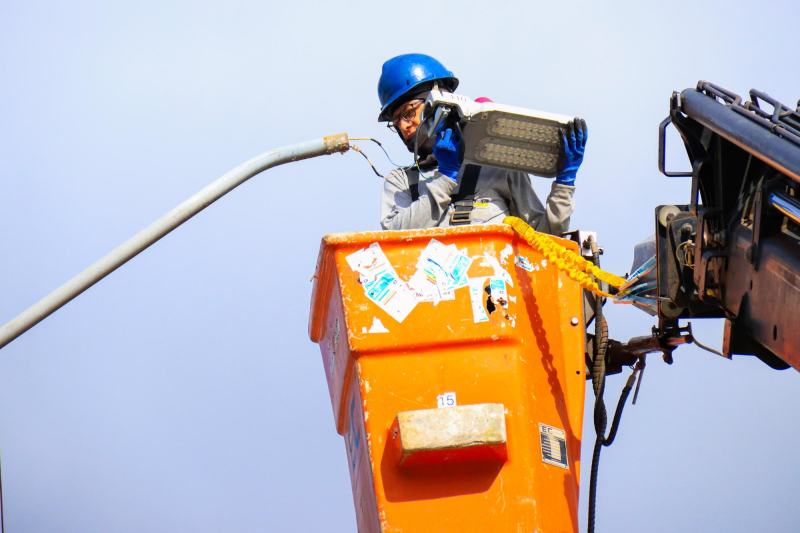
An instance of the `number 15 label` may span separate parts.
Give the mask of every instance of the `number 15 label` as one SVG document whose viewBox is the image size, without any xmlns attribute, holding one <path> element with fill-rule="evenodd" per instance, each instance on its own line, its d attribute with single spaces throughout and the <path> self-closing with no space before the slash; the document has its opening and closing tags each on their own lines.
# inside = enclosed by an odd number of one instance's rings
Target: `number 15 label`
<svg viewBox="0 0 800 533">
<path fill-rule="evenodd" d="M 455 392 L 446 392 L 437 396 L 437 408 L 454 407 L 457 405 Z"/>
</svg>

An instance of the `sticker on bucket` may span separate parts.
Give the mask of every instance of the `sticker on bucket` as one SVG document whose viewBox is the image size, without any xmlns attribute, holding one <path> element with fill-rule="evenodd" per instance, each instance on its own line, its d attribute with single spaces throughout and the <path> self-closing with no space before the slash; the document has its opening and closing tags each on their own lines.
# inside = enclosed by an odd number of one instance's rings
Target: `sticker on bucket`
<svg viewBox="0 0 800 533">
<path fill-rule="evenodd" d="M 346 257 L 349 267 L 359 274 L 361 283 L 367 297 L 397 321 L 402 322 L 417 304 L 414 295 L 404 282 L 400 279 L 377 242 L 368 247 L 357 251 Z"/>
<path fill-rule="evenodd" d="M 532 264 L 528 258 L 519 254 L 515 259 L 515 265 L 520 268 L 529 272 L 533 272 L 534 270 L 538 270 L 539 266 Z"/>
<path fill-rule="evenodd" d="M 454 407 L 457 406 L 456 396 L 456 392 L 446 392 L 437 396 L 437 407 L 440 408 Z"/>
<path fill-rule="evenodd" d="M 477 278 L 469 278 L 469 284 L 470 294 L 474 323 L 487 322 L 489 318 L 486 311 L 488 307 L 490 313 L 496 309 L 496 306 L 502 306 L 504 310 L 508 308 L 508 300 L 509 298 L 506 284 L 502 278 L 479 277 Z"/>
<path fill-rule="evenodd" d="M 484 285 L 487 278 L 485 277 L 481 277 L 479 278 L 469 278 L 469 286 L 472 310 L 474 323 L 484 322 L 488 322 L 489 319 L 486 313 L 484 306 L 485 293 L 484 292 Z"/>
<path fill-rule="evenodd" d="M 456 248 L 453 244 L 446 246 L 435 239 L 431 239 L 425 249 L 421 252 L 417 265 L 417 271 L 407 283 L 414 291 L 417 302 L 432 302 L 436 305 L 443 300 L 455 300 L 455 290 L 468 285 L 467 272 L 472 262 L 470 257 Z"/>
<path fill-rule="evenodd" d="M 542 462 L 566 469 L 569 469 L 568 464 L 565 432 L 562 430 L 539 422 L 539 427 L 542 456 Z"/>
</svg>

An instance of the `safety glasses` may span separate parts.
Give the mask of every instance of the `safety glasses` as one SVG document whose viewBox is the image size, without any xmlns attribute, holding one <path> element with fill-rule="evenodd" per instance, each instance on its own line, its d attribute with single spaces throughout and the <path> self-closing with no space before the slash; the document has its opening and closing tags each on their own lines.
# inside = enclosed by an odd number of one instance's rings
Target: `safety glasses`
<svg viewBox="0 0 800 533">
<path fill-rule="evenodd" d="M 402 121 L 412 122 L 416 116 L 418 107 L 423 104 L 425 100 L 419 99 L 417 100 L 413 100 L 408 102 L 402 106 L 397 114 L 393 115 L 391 121 L 387 123 L 387 128 L 396 133 L 398 130 Z"/>
</svg>

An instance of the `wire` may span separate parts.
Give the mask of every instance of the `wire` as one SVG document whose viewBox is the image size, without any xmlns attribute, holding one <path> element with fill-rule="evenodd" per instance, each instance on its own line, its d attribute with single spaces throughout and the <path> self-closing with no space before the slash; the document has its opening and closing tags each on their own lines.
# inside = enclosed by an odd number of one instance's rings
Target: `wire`
<svg viewBox="0 0 800 533">
<path fill-rule="evenodd" d="M 373 138 L 369 137 L 352 137 L 348 138 L 349 141 L 356 140 L 366 140 L 371 141 L 377 144 L 383 151 L 390 163 L 396 167 L 401 168 L 405 168 L 414 165 L 409 165 L 407 166 L 398 164 L 393 161 L 381 143 L 377 140 Z"/>
<path fill-rule="evenodd" d="M 433 178 L 435 174 L 425 175 L 416 160 L 413 164 L 405 166 L 404 165 L 400 165 L 393 161 L 381 143 L 377 139 L 366 137 L 349 137 L 347 141 L 364 140 L 372 141 L 377 144 L 383 151 L 390 163 L 396 167 L 405 170 L 411 169 L 411 168 L 416 166 L 420 177 L 425 180 L 429 180 Z M 356 145 L 351 145 L 350 147 L 361 154 L 368 162 L 376 174 L 385 180 L 388 177 L 379 173 L 374 165 L 366 154 Z"/>
<path fill-rule="evenodd" d="M 658 281 L 651 281 L 647 282 L 634 286 L 627 292 L 626 296 L 631 295 L 641 295 L 641 293 L 646 292 L 657 289 L 658 285 Z"/>
<path fill-rule="evenodd" d="M 722 357 L 725 357 L 722 353 L 718 351 L 706 346 L 702 344 L 692 335 L 692 342 L 698 347 L 704 350 Z"/>
<path fill-rule="evenodd" d="M 621 293 L 625 291 L 629 287 L 639 280 L 639 279 L 648 274 L 655 268 L 656 264 L 656 260 L 655 256 L 650 257 L 646 262 L 627 278 L 626 282 L 621 286 L 619 288 Z"/>
<path fill-rule="evenodd" d="M 419 166 L 418 161 L 415 161 L 415 165 L 419 174 L 420 177 L 425 180 L 429 180 L 433 178 L 433 173 L 427 177 Z"/>
<path fill-rule="evenodd" d="M 385 179 L 386 177 L 379 173 L 374 165 L 369 158 L 358 146 L 354 145 L 350 145 L 350 148 L 361 154 L 367 161 L 377 176 Z"/>
<path fill-rule="evenodd" d="M 677 247 L 675 252 L 676 258 L 681 265 L 690 268 L 694 268 L 694 243 L 690 241 L 683 242 Z M 677 252 L 684 251 L 684 259 L 683 262 Z"/>
</svg>

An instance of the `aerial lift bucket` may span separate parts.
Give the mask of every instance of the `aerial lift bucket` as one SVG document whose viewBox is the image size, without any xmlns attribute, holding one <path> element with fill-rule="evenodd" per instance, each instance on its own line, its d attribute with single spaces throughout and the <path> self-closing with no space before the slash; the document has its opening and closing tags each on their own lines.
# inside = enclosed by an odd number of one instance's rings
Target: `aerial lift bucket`
<svg viewBox="0 0 800 533">
<path fill-rule="evenodd" d="M 344 436 L 359 532 L 577 531 L 581 434 L 585 387 L 585 335 L 581 288 L 506 226 L 485 225 L 423 230 L 334 234 L 323 237 L 315 275 L 309 323 L 310 338 L 320 345 L 337 431 Z M 559 241 L 577 252 L 576 243 Z"/>
</svg>

